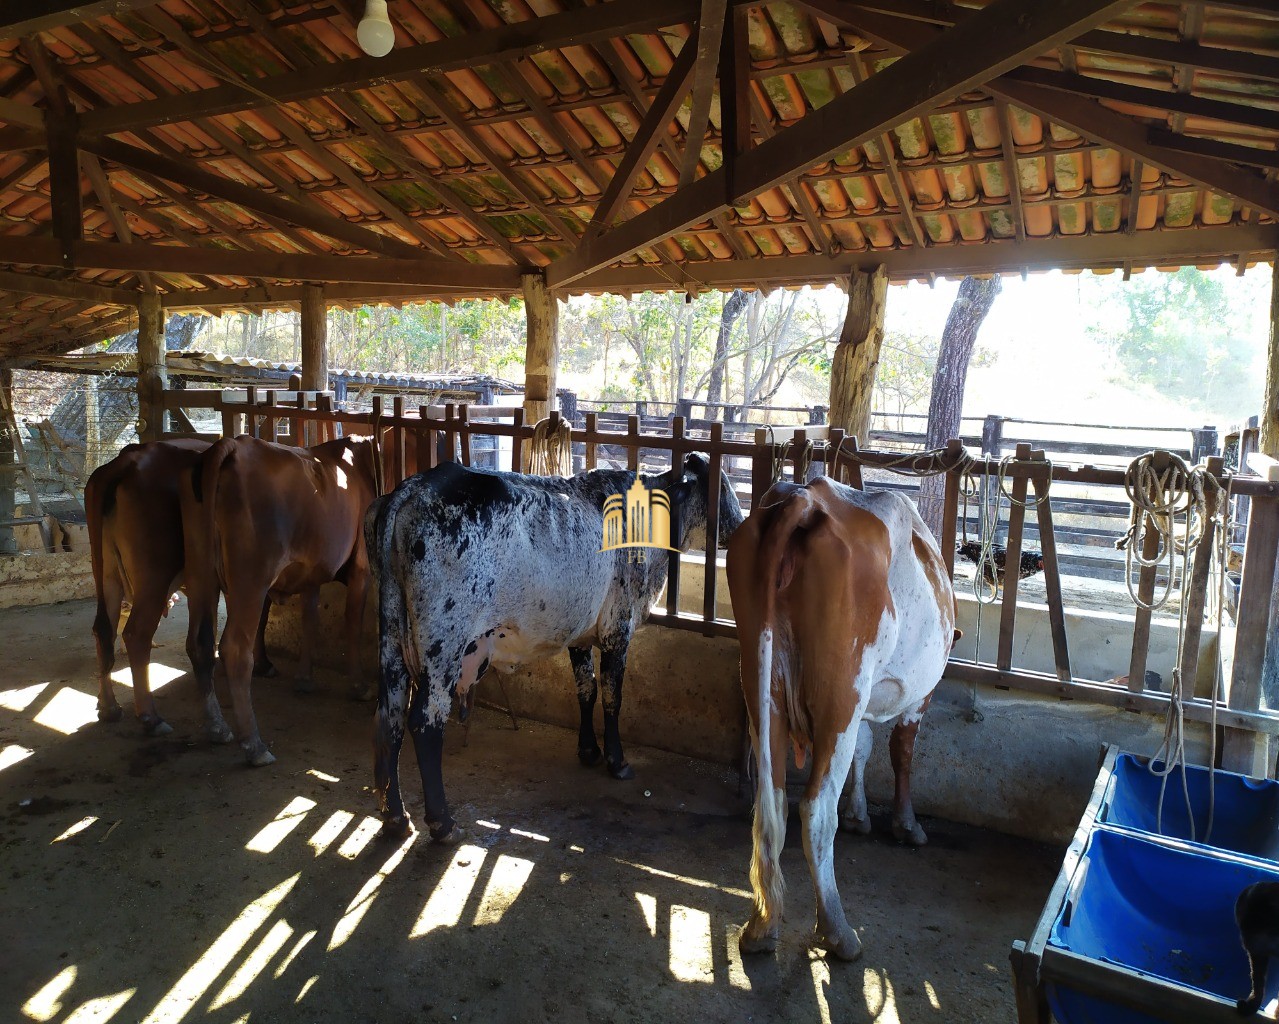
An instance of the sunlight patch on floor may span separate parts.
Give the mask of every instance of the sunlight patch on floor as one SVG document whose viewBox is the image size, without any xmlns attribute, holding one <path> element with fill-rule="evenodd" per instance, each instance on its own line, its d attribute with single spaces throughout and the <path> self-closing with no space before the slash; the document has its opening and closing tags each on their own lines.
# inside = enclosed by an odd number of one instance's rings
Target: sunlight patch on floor
<svg viewBox="0 0 1279 1024">
<path fill-rule="evenodd" d="M 0 750 L 0 771 L 12 766 L 33 755 L 35 750 L 15 744 L 11 744 Z"/>
<path fill-rule="evenodd" d="M 650 894 L 637 892 L 636 897 L 650 935 L 655 938 L 657 933 L 656 918 L 656 898 Z"/>
<path fill-rule="evenodd" d="M 328 818 L 308 841 L 308 845 L 313 848 L 317 857 L 324 853 L 328 848 L 342 833 L 354 819 L 354 814 L 343 810 L 337 810 Z"/>
<path fill-rule="evenodd" d="M 50 685 L 47 681 L 24 687 L 0 691 L 0 708 L 18 712 L 25 711 L 44 691 Z"/>
<path fill-rule="evenodd" d="M 210 1011 L 218 1009 L 229 1004 L 246 992 L 249 986 L 265 968 L 293 934 L 293 929 L 283 920 L 277 920 L 258 945 L 241 964 L 219 992 L 215 996 L 209 1006 Z"/>
<path fill-rule="evenodd" d="M 670 943 L 668 965 L 672 975 L 679 981 L 711 983 L 714 979 L 712 938 L 710 914 L 705 911 L 680 905 L 672 905 L 670 919 Z"/>
<path fill-rule="evenodd" d="M 274 973 L 276 979 L 281 978 L 293 961 L 311 940 L 317 935 L 318 931 L 313 929 L 303 934 L 277 967 Z"/>
<path fill-rule="evenodd" d="M 289 893 L 301 877 L 300 873 L 295 873 L 248 905 L 161 999 L 142 1024 L 176 1024 L 188 1014 L 195 1004 L 214 983 L 222 972 L 248 943 L 252 937 Z"/>
<path fill-rule="evenodd" d="M 810 969 L 815 992 L 815 997 L 820 1017 L 820 1024 L 831 1024 L 831 1014 L 826 995 L 826 989 L 829 985 L 830 979 L 830 970 L 825 960 L 820 957 L 810 953 Z"/>
<path fill-rule="evenodd" d="M 51 845 L 62 842 L 70 838 L 83 831 L 99 820 L 97 816 L 90 815 L 82 818 L 70 826 L 51 841 Z"/>
<path fill-rule="evenodd" d="M 679 882 L 699 888 L 713 889 L 746 899 L 753 899 L 751 892 L 734 887 L 728 886 L 722 886 L 707 880 L 671 872 L 619 858 L 613 857 L 614 862 L 647 873 L 656 877 Z"/>
<path fill-rule="evenodd" d="M 346 911 L 335 927 L 327 949 L 331 952 L 344 944 L 354 932 L 376 897 L 378 889 L 385 880 L 399 865 L 408 851 L 417 839 L 418 834 L 414 832 L 409 834 L 394 853 L 390 856 L 379 871 L 369 878 L 353 900 L 349 903 Z"/>
<path fill-rule="evenodd" d="M 23 1014 L 33 1021 L 43 1022 L 52 1021 L 62 1009 L 62 998 L 69 991 L 79 971 L 75 965 L 68 965 L 24 1003 L 21 1009 Z"/>
<path fill-rule="evenodd" d="M 934 987 L 930 981 L 925 980 L 924 985 L 925 991 L 930 1004 L 934 1010 L 942 1010 L 941 1003 Z"/>
<path fill-rule="evenodd" d="M 748 991 L 751 990 L 751 984 L 743 963 L 739 943 L 741 926 L 733 923 L 727 923 L 725 927 L 725 937 L 727 957 L 729 982 L 732 987 Z"/>
<path fill-rule="evenodd" d="M 339 783 L 341 780 L 337 777 L 326 773 L 317 769 L 311 768 L 306 771 L 306 774 L 328 783 Z"/>
<path fill-rule="evenodd" d="M 496 859 L 472 923 L 478 926 L 498 923 L 523 890 L 534 866 L 532 861 L 503 854 Z"/>
<path fill-rule="evenodd" d="M 298 826 L 309 811 L 317 806 L 316 801 L 303 797 L 295 797 L 276 816 L 244 845 L 246 850 L 262 853 L 270 853 Z"/>
<path fill-rule="evenodd" d="M 186 674 L 186 670 L 178 669 L 160 662 L 150 662 L 148 675 L 149 679 L 149 689 L 154 693 L 170 683 Z M 132 687 L 132 672 L 128 665 L 112 672 L 110 678 L 115 682 L 125 686 Z"/>
<path fill-rule="evenodd" d="M 311 977 L 304 983 L 295 999 L 295 1004 L 301 1002 L 310 990 L 319 979 L 319 975 Z"/>
<path fill-rule="evenodd" d="M 873 1020 L 880 1024 L 901 1024 L 895 1003 L 895 995 L 891 981 L 872 968 L 864 968 L 863 992 L 866 1004 Z"/>
<path fill-rule="evenodd" d="M 338 855 L 346 859 L 355 860 L 363 850 L 373 839 L 381 828 L 381 822 L 377 817 L 366 816 L 352 833 L 347 838 L 337 850 Z"/>
<path fill-rule="evenodd" d="M 408 938 L 422 937 L 437 929 L 456 926 L 460 918 L 466 902 L 478 878 L 486 853 L 485 849 L 469 844 L 459 847 L 426 903 Z"/>
<path fill-rule="evenodd" d="M 62 1024 L 106 1024 L 120 1012 L 136 992 L 136 988 L 130 988 L 117 993 L 91 999 L 82 1004 L 64 1019 Z"/>
<path fill-rule="evenodd" d="M 70 687 L 62 687 L 34 718 L 36 723 L 66 735 L 72 735 L 85 725 L 97 720 L 97 706 L 94 697 Z"/>
</svg>

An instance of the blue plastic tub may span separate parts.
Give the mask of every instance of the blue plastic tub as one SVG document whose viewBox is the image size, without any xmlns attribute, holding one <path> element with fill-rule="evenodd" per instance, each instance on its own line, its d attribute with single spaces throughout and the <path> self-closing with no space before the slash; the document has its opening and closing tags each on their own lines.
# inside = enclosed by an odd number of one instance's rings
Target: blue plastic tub
<svg viewBox="0 0 1279 1024">
<path fill-rule="evenodd" d="M 1238 893 L 1255 881 L 1279 879 L 1279 865 L 1274 868 L 1166 844 L 1099 826 L 1091 835 L 1068 896 L 1051 929 L 1047 946 L 1069 951 L 1104 964 L 1114 964 L 1232 1000 L 1245 996 L 1250 986 L 1247 957 L 1242 948 L 1233 912 Z M 1046 991 L 1055 1019 L 1068 1024 L 1162 1024 L 1163 1020 L 1049 981 Z M 1279 993 L 1279 971 L 1271 971 L 1267 1000 Z"/>
<path fill-rule="evenodd" d="M 1168 777 L 1163 800 L 1162 832 L 1157 824 L 1161 779 L 1150 772 L 1144 761 L 1124 752 L 1118 756 L 1097 817 L 1099 822 L 1192 842 L 1191 832 L 1180 768 Z M 1213 828 L 1207 846 L 1279 862 L 1279 783 L 1272 780 L 1253 780 L 1237 774 L 1216 771 L 1215 808 Z M 1208 816 L 1209 770 L 1191 765 L 1186 771 L 1198 842 L 1203 845 Z"/>
</svg>

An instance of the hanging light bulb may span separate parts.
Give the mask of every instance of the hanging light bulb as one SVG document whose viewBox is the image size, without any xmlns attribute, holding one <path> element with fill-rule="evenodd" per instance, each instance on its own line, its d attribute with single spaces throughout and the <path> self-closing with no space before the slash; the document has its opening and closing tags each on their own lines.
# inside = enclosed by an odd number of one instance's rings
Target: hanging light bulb
<svg viewBox="0 0 1279 1024">
<path fill-rule="evenodd" d="M 357 28 L 357 40 L 362 50 L 370 56 L 380 57 L 389 53 L 394 44 L 394 30 L 388 17 L 386 0 L 367 0 L 365 13 Z"/>
</svg>

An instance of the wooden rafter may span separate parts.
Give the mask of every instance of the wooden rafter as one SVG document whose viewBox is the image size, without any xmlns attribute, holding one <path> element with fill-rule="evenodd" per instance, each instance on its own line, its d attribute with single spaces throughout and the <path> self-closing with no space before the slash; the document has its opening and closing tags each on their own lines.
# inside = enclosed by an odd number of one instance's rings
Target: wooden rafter
<svg viewBox="0 0 1279 1024">
<path fill-rule="evenodd" d="M 1144 173 L 1144 165 L 1140 159 L 1133 158 L 1132 169 L 1130 173 L 1129 188 L 1125 206 L 1125 232 L 1130 235 L 1134 234 L 1137 230 Z"/>
<path fill-rule="evenodd" d="M 1026 238 L 1026 229 L 1019 169 L 1020 165 L 1011 129 L 1008 104 L 1001 102 L 997 104 L 997 114 L 1000 131 L 1004 172 L 1007 178 L 1009 199 L 1012 207 L 1012 218 L 1016 240 L 1023 243 Z"/>
<path fill-rule="evenodd" d="M 630 142 L 605 192 L 587 229 L 586 240 L 595 237 L 613 221 L 629 196 L 637 179 L 661 141 L 682 101 L 695 64 L 696 48 L 687 41 L 673 63 L 665 81 L 647 111 L 634 138 Z"/>
<path fill-rule="evenodd" d="M 895 144 L 891 132 L 884 132 L 876 140 L 883 158 L 885 171 L 912 244 L 921 247 L 925 245 L 925 235 L 914 209 L 909 188 L 900 170 L 897 158 Z M 867 73 L 860 54 L 853 54 L 850 66 L 855 82 L 859 85 L 867 79 Z"/>
<path fill-rule="evenodd" d="M 383 57 L 360 57 L 255 80 L 251 91 L 234 84 L 95 111 L 86 120 L 85 130 L 108 133 L 149 125 L 160 125 L 305 99 L 343 89 L 362 88 L 412 77 L 416 73 L 436 74 L 486 64 L 508 62 L 519 57 L 551 49 L 592 43 L 621 33 L 640 32 L 693 19 L 697 0 L 613 0 L 602 4 L 409 47 L 398 47 Z"/>
<path fill-rule="evenodd" d="M 1152 144 L 1168 149 L 1230 162 L 1272 170 L 1279 170 L 1279 153 L 1274 150 L 1236 144 L 1195 136 L 1179 135 L 1165 129 L 1151 128 L 1147 136 Z"/>
<path fill-rule="evenodd" d="M 134 240 L 126 220 L 116 202 L 112 192 L 108 176 L 101 167 L 97 157 L 91 154 L 82 154 L 81 164 L 98 198 L 118 240 L 122 243 L 131 244 Z M 144 288 L 149 291 L 155 290 L 154 280 L 148 273 L 143 273 L 138 276 Z"/>
<path fill-rule="evenodd" d="M 679 183 L 682 188 L 694 180 L 701 158 L 701 151 L 706 139 L 712 96 L 715 86 L 728 7 L 727 0 L 702 0 L 696 32 L 696 44 L 691 39 L 685 46 L 695 46 L 695 60 L 692 75 L 693 82 L 685 151 L 680 168 Z"/>
<path fill-rule="evenodd" d="M 1152 142 L 1146 125 L 1110 110 L 1086 98 L 1000 76 L 986 82 L 984 89 L 997 97 L 1154 166 L 1212 192 L 1228 196 L 1279 219 L 1279 187 L 1257 174 L 1221 161 L 1165 147 Z M 856 29 L 882 45 L 909 53 L 938 38 L 938 33 L 928 25 L 868 14 L 858 15 Z M 1175 99 L 1172 93 L 1159 93 L 1164 98 Z"/>
<path fill-rule="evenodd" d="M 988 7 L 868 79 L 864 84 L 813 111 L 795 125 L 738 158 L 738 183 L 745 196 L 754 195 L 827 158 L 874 137 L 905 120 L 926 113 L 940 99 L 981 84 L 1103 21 L 1128 3 L 1105 0 L 1061 0 L 1049 5 L 1021 0 L 995 0 Z M 551 266 L 547 274 L 556 288 L 638 251 L 733 204 L 740 197 L 728 195 L 722 167 L 682 190 L 680 194 L 578 249 L 572 256 Z"/>
<path fill-rule="evenodd" d="M 732 10 L 724 29 L 719 66 L 719 82 L 721 151 L 728 181 L 728 192 L 736 194 L 733 181 L 737 157 L 749 149 L 753 142 L 752 125 L 752 110 L 755 91 L 751 83 L 751 63 L 748 45 L 749 37 L 748 11 L 742 7 Z"/>
<path fill-rule="evenodd" d="M 79 0 L 0 0 L 0 40 L 19 37 L 47 31 L 76 22 L 123 13 L 149 6 L 158 0 L 98 0 L 92 3 Z"/>
<path fill-rule="evenodd" d="M 514 293 L 519 291 L 519 269 L 424 259 L 373 258 L 234 251 L 221 248 L 197 248 L 167 245 L 84 242 L 73 247 L 72 266 L 79 269 L 146 271 L 211 276 L 261 278 L 266 280 L 359 282 L 461 288 Z M 0 263 L 40 266 L 63 266 L 60 247 L 54 240 L 25 237 L 0 236 Z"/>
<path fill-rule="evenodd" d="M 814 242 L 827 257 L 834 256 L 834 250 L 828 233 L 819 220 L 815 210 L 809 200 L 799 176 L 787 180 L 784 186 L 808 228 Z M 762 138 L 768 139 L 773 137 L 774 131 L 764 118 L 757 116 L 757 121 L 760 125 Z M 750 97 L 751 106 L 757 115 L 762 114 L 758 98 L 753 93 Z"/>
<path fill-rule="evenodd" d="M 53 279 L 33 274 L 22 274 L 0 270 L 0 291 L 5 291 L 59 298 L 65 298 L 97 303 L 132 306 L 137 300 L 137 292 L 125 288 L 111 287 L 74 280 Z"/>
</svg>

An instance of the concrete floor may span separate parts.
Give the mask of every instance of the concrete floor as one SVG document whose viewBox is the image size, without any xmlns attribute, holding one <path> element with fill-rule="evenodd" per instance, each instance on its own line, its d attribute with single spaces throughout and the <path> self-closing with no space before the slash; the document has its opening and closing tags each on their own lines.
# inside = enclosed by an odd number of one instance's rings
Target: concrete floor
<svg viewBox="0 0 1279 1024">
<path fill-rule="evenodd" d="M 414 1021 L 987 1022 L 1015 1020 L 1007 961 L 1009 941 L 1027 935 L 1056 871 L 1061 851 L 936 819 L 924 819 L 932 842 L 918 851 L 896 846 L 881 819 L 876 836 L 837 838 L 837 871 L 844 901 L 866 947 L 858 964 L 831 963 L 806 946 L 814 905 L 794 819 L 783 860 L 791 900 L 778 954 L 741 961 L 735 933 L 748 914 L 749 831 L 732 773 L 713 765 L 635 746 L 627 748 L 638 778 L 625 784 L 576 765 L 574 733 L 527 721 L 514 733 L 504 715 L 478 711 L 468 749 L 452 726 L 444 769 L 454 813 L 468 832 L 463 846 L 441 850 L 417 834 L 402 845 L 374 840 L 369 707 L 343 701 L 336 675 L 318 695 L 296 697 L 287 678 L 256 681 L 256 714 L 279 760 L 266 769 L 246 769 L 233 749 L 204 742 L 182 651 L 184 607 L 161 626 L 153 661 L 173 677 L 157 694 L 174 735 L 147 741 L 132 720 L 98 725 L 88 601 L 0 614 L 0 920 L 4 920 L 0 1020 L 156 1022 Z M 411 752 L 402 773 L 411 811 L 421 807 Z"/>
</svg>

